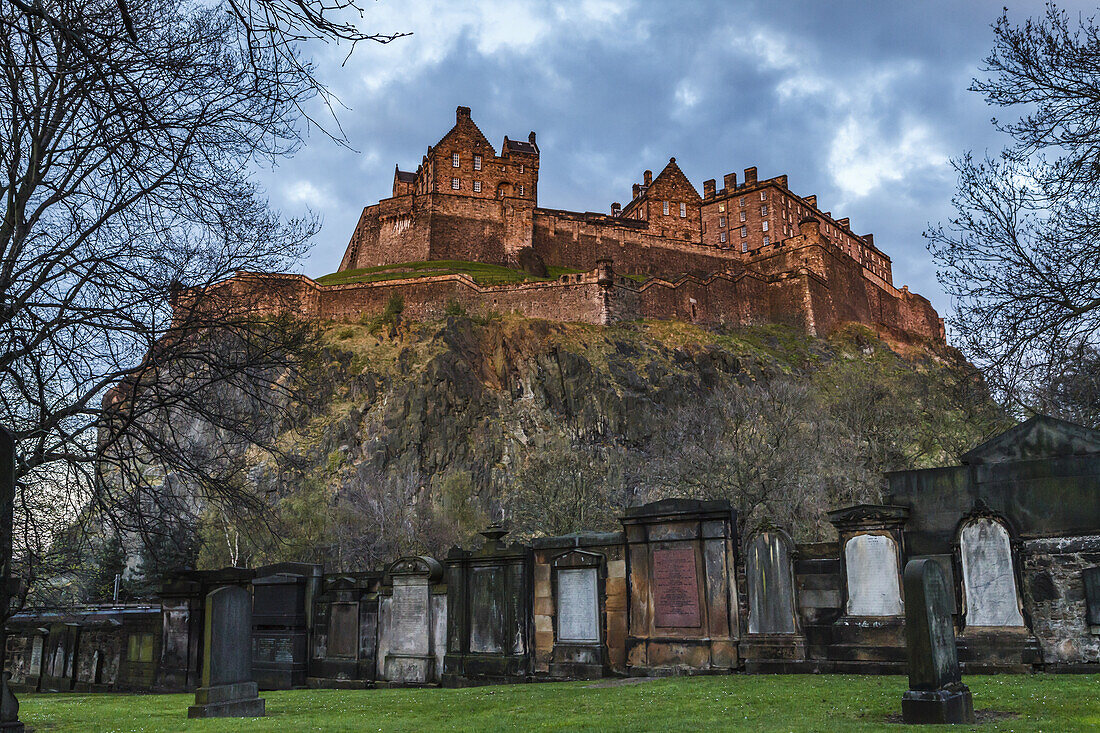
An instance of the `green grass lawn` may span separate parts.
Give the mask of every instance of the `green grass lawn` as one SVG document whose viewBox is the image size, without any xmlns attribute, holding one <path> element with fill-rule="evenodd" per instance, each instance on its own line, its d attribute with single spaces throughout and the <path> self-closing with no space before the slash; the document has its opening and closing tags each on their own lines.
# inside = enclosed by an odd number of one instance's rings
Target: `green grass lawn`
<svg viewBox="0 0 1100 733">
<path fill-rule="evenodd" d="M 930 731 L 942 730 L 1067 731 L 1100 730 L 1100 675 L 973 676 L 964 679 L 973 692 L 976 709 L 1012 713 L 1016 716 L 967 727 L 929 726 L 909 727 L 887 722 L 888 716 L 900 713 L 900 698 L 907 685 L 904 677 L 820 675 L 816 676 L 755 676 L 737 675 L 649 680 L 633 684 L 595 687 L 585 682 L 499 686 L 451 690 L 306 690 L 261 693 L 267 699 L 266 719 L 186 720 L 186 708 L 194 700 L 192 695 L 42 694 L 21 696 L 21 719 L 36 731 L 126 732 L 195 731 L 429 731 L 716 731 Z"/>
<path fill-rule="evenodd" d="M 333 273 L 317 278 L 317 282 L 323 284 L 343 284 L 365 282 L 375 282 L 412 277 L 463 273 L 469 275 L 477 282 L 484 285 L 496 285 L 526 282 L 539 282 L 555 280 L 563 274 L 575 274 L 583 271 L 559 267 L 548 267 L 548 276 L 544 278 L 535 277 L 520 270 L 490 264 L 460 261 L 439 260 L 401 263 L 349 270 Z"/>
</svg>

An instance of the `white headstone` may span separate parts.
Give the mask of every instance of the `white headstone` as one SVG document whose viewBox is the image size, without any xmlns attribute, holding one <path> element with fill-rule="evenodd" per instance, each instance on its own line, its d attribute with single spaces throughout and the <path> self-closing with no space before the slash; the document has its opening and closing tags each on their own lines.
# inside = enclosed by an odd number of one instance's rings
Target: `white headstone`
<svg viewBox="0 0 1100 733">
<path fill-rule="evenodd" d="M 898 557 L 895 541 L 888 536 L 864 534 L 850 538 L 844 547 L 848 594 L 848 614 L 854 616 L 888 616 L 901 615 L 904 611 L 900 593 Z"/>
<path fill-rule="evenodd" d="M 391 611 L 392 637 L 391 651 L 399 654 L 426 655 L 430 654 L 430 632 L 429 599 L 430 591 L 427 576 L 415 577 L 395 577 L 393 581 L 393 599 Z"/>
<path fill-rule="evenodd" d="M 563 568 L 557 570 L 557 590 L 558 640 L 568 642 L 599 643 L 599 633 L 597 588 L 597 570 L 593 568 Z"/>
<path fill-rule="evenodd" d="M 35 636 L 32 643 L 32 647 L 31 656 L 28 674 L 32 676 L 36 676 L 41 672 L 43 645 L 43 637 L 39 636 Z"/>
<path fill-rule="evenodd" d="M 960 547 L 966 603 L 966 625 L 986 627 L 1024 627 L 1013 566 L 1009 536 L 1007 530 L 998 521 L 988 518 L 980 518 L 965 526 L 961 532 Z"/>
</svg>

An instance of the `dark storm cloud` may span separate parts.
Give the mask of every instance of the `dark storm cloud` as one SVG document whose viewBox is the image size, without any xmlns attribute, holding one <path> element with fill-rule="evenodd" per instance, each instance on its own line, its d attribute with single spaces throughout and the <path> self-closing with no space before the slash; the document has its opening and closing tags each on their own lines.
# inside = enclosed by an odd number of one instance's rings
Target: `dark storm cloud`
<svg viewBox="0 0 1100 733">
<path fill-rule="evenodd" d="M 383 47 L 360 48 L 343 67 L 340 48 L 318 58 L 322 74 L 349 109 L 338 114 L 354 151 L 340 148 L 316 132 L 298 156 L 265 177 L 274 204 L 293 214 L 310 206 L 326 224 L 302 270 L 314 277 L 335 270 L 362 207 L 389 194 L 394 164 L 414 171 L 424 152 L 451 127 L 456 105 L 472 106 L 474 119 L 496 147 L 506 135 L 522 138 L 536 129 L 542 154 L 539 205 L 560 208 L 607 211 L 612 201 L 627 202 L 631 185 L 647 167 L 658 172 L 672 155 L 700 190 L 703 181 L 756 164 L 762 178 L 786 173 L 796 194 L 818 194 L 819 206 L 839 217 L 849 216 L 856 233 L 874 232 L 876 243 L 894 259 L 894 280 L 928 296 L 942 313 L 949 310 L 921 236 L 929 223 L 948 218 L 954 183 L 948 160 L 966 150 L 998 150 L 1005 142 L 988 124 L 992 112 L 967 87 L 990 47 L 1001 2 L 871 3 L 637 3 L 594 0 L 556 4 L 524 0 L 467 4 L 383 1 L 369 6 L 364 22 L 372 31 L 411 30 L 415 35 Z M 1009 10 L 1018 19 L 1042 9 L 1031 4 Z"/>
</svg>

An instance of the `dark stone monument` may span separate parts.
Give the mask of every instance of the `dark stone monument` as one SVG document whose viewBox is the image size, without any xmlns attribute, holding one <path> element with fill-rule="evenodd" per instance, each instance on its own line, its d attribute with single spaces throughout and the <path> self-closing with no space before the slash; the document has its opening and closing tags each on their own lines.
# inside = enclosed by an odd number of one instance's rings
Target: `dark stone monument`
<svg viewBox="0 0 1100 733">
<path fill-rule="evenodd" d="M 471 552 L 453 548 L 446 559 L 447 583 L 447 644 L 442 680 L 444 686 L 451 687 L 524 681 L 532 672 L 532 552 L 530 546 L 500 542 L 508 531 L 495 525 L 481 533 L 486 540 L 481 549 Z"/>
<path fill-rule="evenodd" d="M 377 676 L 377 659 L 379 635 L 380 595 L 383 574 L 379 572 L 342 574 L 324 578 L 322 589 L 313 605 L 314 609 L 308 683 L 310 687 L 360 688 L 373 687 Z"/>
<path fill-rule="evenodd" d="M 939 563 L 931 559 L 914 559 L 905 566 L 904 578 L 909 689 L 902 697 L 903 721 L 911 724 L 974 723 L 972 692 L 962 683 L 950 606 L 950 591 Z"/>
<path fill-rule="evenodd" d="M 15 493 L 15 437 L 4 427 L 0 425 L 0 613 L 0 653 L 0 670 L 6 669 L 6 653 L 7 639 L 5 627 L 8 615 L 12 586 L 11 566 L 12 552 L 13 513 Z M 0 731 L 7 733 L 22 732 L 25 726 L 18 719 L 18 703 L 8 686 L 10 675 L 5 671 L 0 677 Z"/>
<path fill-rule="evenodd" d="M 252 675 L 252 599 L 247 590 L 238 586 L 225 586 L 210 592 L 206 599 L 201 686 L 196 692 L 195 704 L 188 709 L 188 718 L 225 717 L 259 717 L 265 715 L 265 701 L 258 697 L 258 686 Z"/>
<path fill-rule="evenodd" d="M 794 543 L 782 529 L 772 528 L 757 533 L 746 548 L 745 566 L 748 603 L 748 629 L 738 648 L 748 672 L 781 672 L 806 671 L 800 666 L 806 658 L 806 640 L 800 629 L 793 567 Z"/>
<path fill-rule="evenodd" d="M 275 690 L 300 688 L 307 686 L 309 621 L 311 606 L 321 582 L 321 566 L 296 563 L 281 563 L 257 569 L 257 576 L 253 581 L 253 675 L 261 690 Z"/>
</svg>

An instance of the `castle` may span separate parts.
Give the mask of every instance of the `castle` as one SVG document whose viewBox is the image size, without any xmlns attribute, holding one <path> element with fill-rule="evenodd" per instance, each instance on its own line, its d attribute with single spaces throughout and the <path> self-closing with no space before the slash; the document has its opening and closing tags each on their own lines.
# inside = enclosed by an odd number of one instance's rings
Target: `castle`
<svg viewBox="0 0 1100 733">
<path fill-rule="evenodd" d="M 303 276 L 240 274 L 234 286 L 259 287 L 291 295 L 300 316 L 351 319 L 382 306 L 398 291 L 410 316 L 431 316 L 455 301 L 471 311 L 514 311 L 533 317 L 604 324 L 639 318 L 673 319 L 706 324 L 789 323 L 823 336 L 846 322 L 863 323 L 885 336 L 907 341 L 944 342 L 943 321 L 925 298 L 893 285 L 890 258 L 875 246 L 872 234 L 853 234 L 849 220 L 819 209 L 816 196 L 798 196 L 787 187 L 787 175 L 758 180 L 756 167 L 745 169 L 742 183 L 733 173 L 724 176 L 720 190 L 714 179 L 704 181 L 702 197 L 672 158 L 657 176 L 646 170 L 627 204 L 613 203 L 608 214 L 547 209 L 538 205 L 539 148 L 533 131 L 524 142 L 505 137 L 499 153 L 473 121 L 468 107 L 458 107 L 454 126 L 425 153 L 415 173 L 394 169 L 392 196 L 364 208 L 339 267 L 342 273 L 406 262 L 453 260 L 504 265 L 545 276 L 547 267 L 569 268 L 577 273 L 507 285 L 482 285 L 464 273 L 417 276 L 381 281 L 323 285 Z"/>
</svg>

